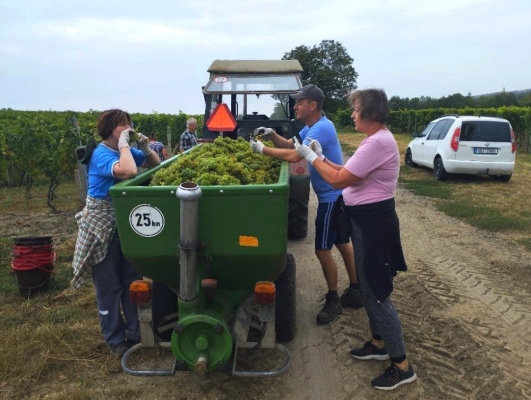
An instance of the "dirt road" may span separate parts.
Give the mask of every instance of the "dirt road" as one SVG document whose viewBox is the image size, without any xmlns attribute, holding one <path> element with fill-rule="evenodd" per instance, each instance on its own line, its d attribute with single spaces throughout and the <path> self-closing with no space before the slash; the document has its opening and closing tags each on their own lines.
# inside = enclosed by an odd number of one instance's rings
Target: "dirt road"
<svg viewBox="0 0 531 400">
<path fill-rule="evenodd" d="M 323 276 L 313 250 L 313 223 L 306 239 L 290 242 L 288 251 L 295 256 L 297 267 L 297 319 L 298 329 L 295 339 L 287 344 L 292 356 L 292 365 L 286 373 L 276 378 L 235 378 L 220 372 L 199 376 L 192 373 L 182 373 L 169 377 L 135 377 L 122 373 L 118 362 L 86 392 L 90 399 L 113 399 L 113 387 L 129 388 L 130 399 L 293 399 L 297 400 L 346 399 L 516 399 L 531 398 L 531 338 L 531 256 L 506 236 L 482 232 L 436 211 L 427 199 L 417 197 L 399 187 L 396 199 L 401 224 L 402 240 L 410 271 L 398 275 L 395 281 L 394 302 L 402 318 L 409 359 L 417 371 L 418 381 L 391 392 L 377 391 L 370 386 L 370 380 L 384 370 L 388 362 L 353 360 L 348 353 L 353 346 L 360 346 L 370 336 L 364 311 L 348 309 L 329 326 L 317 326 L 315 318 L 326 290 Z M 54 394 L 41 387 L 37 398 L 55 399 Z M 340 265 L 340 289 L 347 287 L 346 273 Z M 314 219 L 315 199 L 312 195 L 309 220 Z M 256 357 L 258 363 L 276 354 L 267 353 Z"/>
<path fill-rule="evenodd" d="M 120 379 L 156 399 L 402 399 L 514 399 L 531 398 L 531 354 L 529 334 L 531 330 L 531 256 L 504 236 L 481 232 L 435 210 L 427 199 L 419 198 L 400 188 L 396 197 L 404 248 L 410 271 L 398 275 L 395 282 L 394 301 L 402 319 L 409 358 L 416 369 L 419 379 L 392 392 L 377 391 L 370 386 L 370 380 L 383 371 L 388 362 L 353 360 L 348 353 L 351 347 L 361 345 L 369 336 L 365 311 L 348 309 L 329 326 L 317 326 L 315 316 L 322 304 L 320 300 L 326 291 L 323 276 L 313 250 L 313 226 L 305 240 L 289 242 L 289 250 L 295 257 L 297 265 L 297 307 L 298 331 L 295 339 L 287 345 L 293 356 L 291 368 L 278 378 L 232 378 L 220 372 L 202 377 L 189 374 L 167 378 L 139 378 L 120 375 Z M 340 269 L 341 288 L 346 286 L 346 272 Z"/>
</svg>

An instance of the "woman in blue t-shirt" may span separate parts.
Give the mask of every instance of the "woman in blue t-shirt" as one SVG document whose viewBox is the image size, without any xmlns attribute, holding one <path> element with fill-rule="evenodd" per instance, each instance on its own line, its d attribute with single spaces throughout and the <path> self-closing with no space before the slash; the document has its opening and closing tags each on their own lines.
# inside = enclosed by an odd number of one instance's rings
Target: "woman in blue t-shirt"
<svg viewBox="0 0 531 400">
<path fill-rule="evenodd" d="M 136 175 L 139 167 L 152 167 L 161 163 L 158 155 L 150 149 L 147 136 L 135 132 L 131 127 L 131 118 L 127 112 L 115 108 L 104 112 L 98 117 L 97 130 L 102 140 L 93 151 L 88 164 L 88 187 L 85 208 L 75 216 L 79 227 L 73 262 L 74 277 L 71 284 L 78 289 L 90 273 L 96 290 L 96 296 L 102 334 L 106 343 L 113 354 L 121 356 L 127 349 L 140 340 L 139 326 L 136 307 L 129 299 L 128 292 L 130 283 L 142 277 L 125 258 L 121 250 L 120 241 L 116 227 L 115 215 L 109 191 L 110 187 L 121 180 L 132 178 Z M 130 140 L 134 137 L 137 143 L 137 148 L 130 148 Z"/>
</svg>

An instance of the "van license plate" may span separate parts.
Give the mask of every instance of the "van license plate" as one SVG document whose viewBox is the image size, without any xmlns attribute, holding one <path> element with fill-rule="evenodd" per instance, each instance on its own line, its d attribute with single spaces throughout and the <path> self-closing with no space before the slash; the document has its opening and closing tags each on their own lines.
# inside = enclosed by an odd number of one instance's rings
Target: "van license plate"
<svg viewBox="0 0 531 400">
<path fill-rule="evenodd" d="M 475 147 L 474 150 L 474 154 L 498 154 L 498 149 L 496 148 L 481 148 Z"/>
</svg>

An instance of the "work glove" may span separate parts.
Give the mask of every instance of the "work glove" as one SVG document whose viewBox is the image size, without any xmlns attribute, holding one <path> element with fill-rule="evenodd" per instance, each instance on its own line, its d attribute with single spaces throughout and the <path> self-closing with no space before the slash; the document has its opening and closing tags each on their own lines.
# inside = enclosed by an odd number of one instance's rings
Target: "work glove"
<svg viewBox="0 0 531 400">
<path fill-rule="evenodd" d="M 150 152 L 151 150 L 149 146 L 149 141 L 148 137 L 147 137 L 141 133 L 137 132 L 136 134 L 137 136 L 136 140 L 137 144 L 137 148 L 143 152 L 146 157 Z"/>
<path fill-rule="evenodd" d="M 309 144 L 310 149 L 312 149 L 323 162 L 326 158 L 323 154 L 321 145 L 320 144 L 317 140 L 313 139 L 312 139 Z"/>
<path fill-rule="evenodd" d="M 254 130 L 253 136 L 255 136 L 255 137 L 259 135 L 264 139 L 266 139 L 274 132 L 275 132 L 272 128 L 260 127 Z"/>
<path fill-rule="evenodd" d="M 317 154 L 308 146 L 300 143 L 296 137 L 293 137 L 294 145 L 295 149 L 300 157 L 304 158 L 305 159 L 311 164 L 318 158 Z"/>
<path fill-rule="evenodd" d="M 264 144 L 260 141 L 253 138 L 250 138 L 250 144 L 253 151 L 253 152 L 262 154 L 261 153 L 263 152 Z"/>
<path fill-rule="evenodd" d="M 130 132 L 133 132 L 134 134 L 134 130 L 130 128 L 128 129 L 126 129 L 121 132 L 120 135 L 118 142 L 118 148 L 120 149 L 123 147 L 130 147 L 129 143 L 130 137 Z"/>
</svg>

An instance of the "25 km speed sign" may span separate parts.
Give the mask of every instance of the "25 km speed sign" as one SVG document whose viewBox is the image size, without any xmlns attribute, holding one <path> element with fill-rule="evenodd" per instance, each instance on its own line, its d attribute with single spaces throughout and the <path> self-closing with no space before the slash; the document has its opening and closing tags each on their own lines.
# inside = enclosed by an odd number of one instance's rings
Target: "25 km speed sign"
<svg viewBox="0 0 531 400">
<path fill-rule="evenodd" d="M 158 235 L 163 230 L 165 222 L 164 216 L 159 209 L 148 204 L 143 204 L 135 207 L 131 212 L 129 218 L 131 228 L 138 234 L 145 237 L 152 237 Z"/>
</svg>

